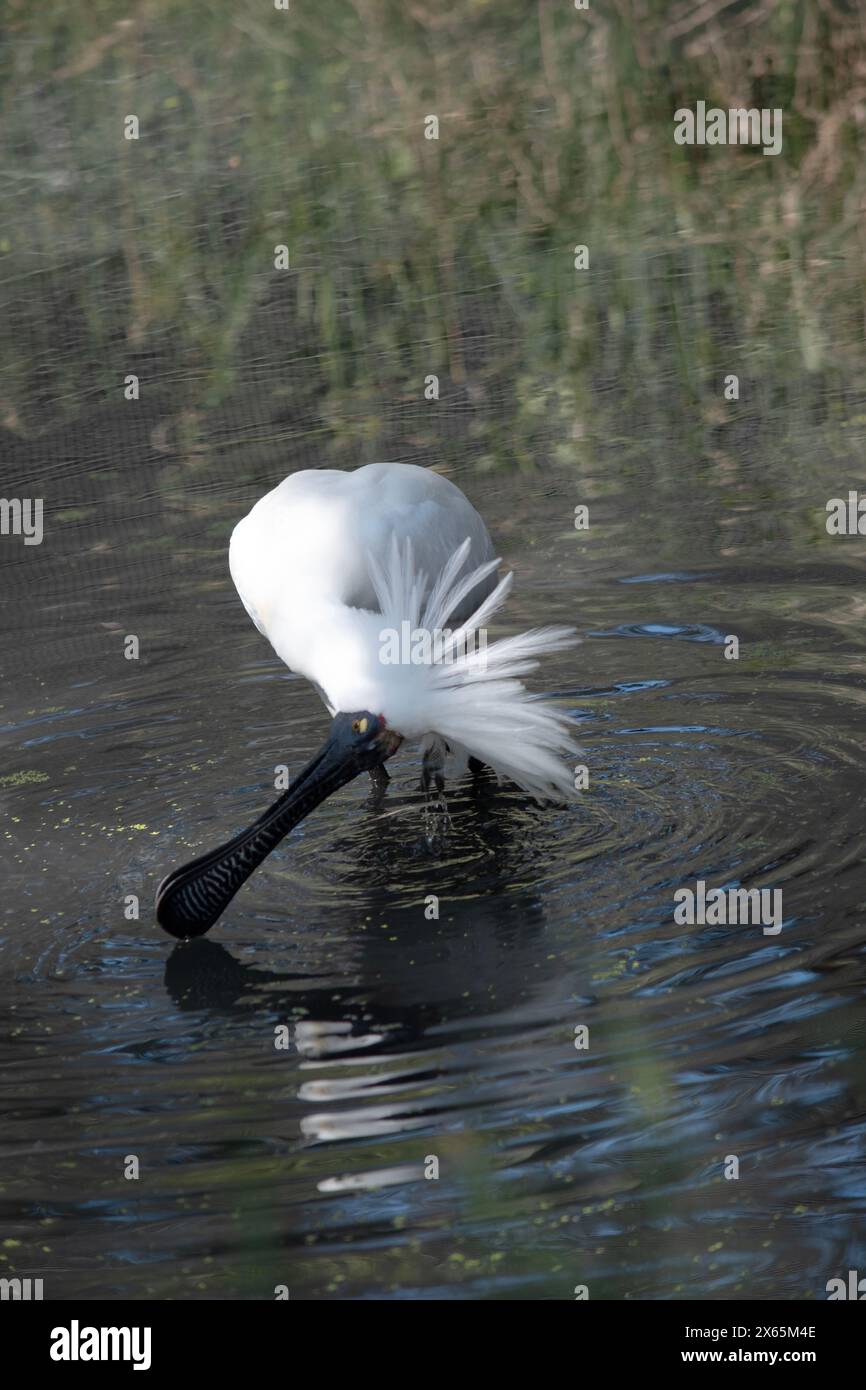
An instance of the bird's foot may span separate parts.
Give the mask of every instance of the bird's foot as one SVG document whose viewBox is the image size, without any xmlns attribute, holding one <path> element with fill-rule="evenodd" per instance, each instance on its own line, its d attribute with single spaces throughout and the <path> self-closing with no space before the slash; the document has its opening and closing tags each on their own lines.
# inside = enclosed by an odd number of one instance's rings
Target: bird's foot
<svg viewBox="0 0 866 1390">
<path fill-rule="evenodd" d="M 445 766 L 445 748 L 441 743 L 435 743 L 425 751 L 422 759 L 421 788 L 428 800 L 428 805 L 431 800 L 441 799 L 444 803 L 443 795 L 445 784 L 444 770 Z"/>
</svg>

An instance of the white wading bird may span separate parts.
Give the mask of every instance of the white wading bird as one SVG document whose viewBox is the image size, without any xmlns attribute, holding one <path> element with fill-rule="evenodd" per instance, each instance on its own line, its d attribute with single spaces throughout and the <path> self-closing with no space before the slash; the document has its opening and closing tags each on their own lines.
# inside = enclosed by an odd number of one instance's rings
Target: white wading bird
<svg viewBox="0 0 866 1390">
<path fill-rule="evenodd" d="M 157 920 L 177 937 L 201 935 L 216 921 L 241 885 L 287 832 L 327 796 L 367 769 L 379 782 L 388 780 L 383 765 L 405 739 L 423 741 L 423 788 L 443 787 L 444 754 L 454 755 L 458 771 L 487 765 L 539 799 L 566 800 L 573 792 L 572 771 L 563 759 L 576 754 L 567 714 L 527 692 L 519 678 L 536 666 L 539 655 L 564 648 L 577 640 L 571 628 L 546 627 L 475 649 L 474 636 L 501 607 L 511 587 L 512 574 L 496 581 L 498 563 L 484 522 L 457 487 L 436 472 L 410 465 L 377 463 L 349 472 L 314 470 L 295 473 L 261 499 L 232 532 L 229 559 L 233 579 L 250 617 L 287 665 L 314 683 L 333 718 L 330 735 L 319 753 L 266 813 L 230 842 L 170 874 L 157 890 Z M 383 658 L 383 632 L 445 634 L 432 662 L 388 664 Z"/>
</svg>

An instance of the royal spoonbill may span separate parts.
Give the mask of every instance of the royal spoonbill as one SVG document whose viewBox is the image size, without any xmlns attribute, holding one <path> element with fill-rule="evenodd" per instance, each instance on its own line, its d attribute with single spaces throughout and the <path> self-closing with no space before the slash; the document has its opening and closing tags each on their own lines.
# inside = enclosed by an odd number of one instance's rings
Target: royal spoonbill
<svg viewBox="0 0 866 1390">
<path fill-rule="evenodd" d="M 442 790 L 446 754 L 458 770 L 485 764 L 539 799 L 565 800 L 573 793 L 571 718 L 563 711 L 527 691 L 520 678 L 537 665 L 538 656 L 573 644 L 577 639 L 571 628 L 549 626 L 481 646 L 474 640 L 507 598 L 513 575 L 497 579 L 497 560 L 485 523 L 460 490 L 440 473 L 412 465 L 378 462 L 353 471 L 313 470 L 294 473 L 258 501 L 232 532 L 229 551 L 230 573 L 250 617 L 288 667 L 313 682 L 333 719 L 328 738 L 317 755 L 261 817 L 224 845 L 169 874 L 157 890 L 156 911 L 159 924 L 176 937 L 200 936 L 216 921 L 243 883 L 293 826 L 332 793 L 367 769 L 381 783 L 388 779 L 383 765 L 405 740 L 422 742 L 422 786 Z M 387 660 L 393 633 L 416 636 L 409 659 Z"/>
</svg>

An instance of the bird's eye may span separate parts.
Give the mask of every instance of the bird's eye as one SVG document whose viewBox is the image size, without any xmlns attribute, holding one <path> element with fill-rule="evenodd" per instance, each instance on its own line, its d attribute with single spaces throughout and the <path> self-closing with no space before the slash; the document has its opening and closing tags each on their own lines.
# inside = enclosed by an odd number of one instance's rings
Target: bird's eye
<svg viewBox="0 0 866 1390">
<path fill-rule="evenodd" d="M 365 717 L 354 721 L 352 727 L 355 733 L 365 734 L 368 726 L 368 721 Z"/>
</svg>

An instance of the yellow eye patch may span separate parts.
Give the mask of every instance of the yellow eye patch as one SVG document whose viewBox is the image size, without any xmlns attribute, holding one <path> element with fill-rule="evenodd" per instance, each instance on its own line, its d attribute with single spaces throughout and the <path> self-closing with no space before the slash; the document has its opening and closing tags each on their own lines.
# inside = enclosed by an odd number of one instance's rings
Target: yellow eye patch
<svg viewBox="0 0 866 1390">
<path fill-rule="evenodd" d="M 363 734 L 366 733 L 368 725 L 368 721 L 365 717 L 354 721 L 352 727 L 354 732 Z"/>
</svg>

